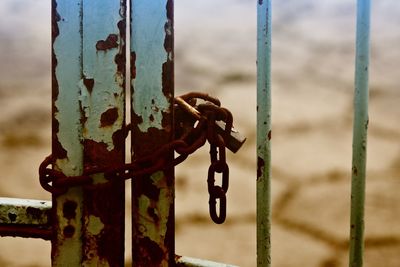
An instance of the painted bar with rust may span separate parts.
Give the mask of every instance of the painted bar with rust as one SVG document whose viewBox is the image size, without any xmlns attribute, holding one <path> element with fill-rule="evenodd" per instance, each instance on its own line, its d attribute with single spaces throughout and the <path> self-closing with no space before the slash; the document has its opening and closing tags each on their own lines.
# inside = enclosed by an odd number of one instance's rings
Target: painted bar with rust
<svg viewBox="0 0 400 267">
<path fill-rule="evenodd" d="M 26 237 L 27 238 L 41 238 L 47 240 L 51 238 L 51 202 L 47 201 L 26 199 L 8 198 L 0 198 L 0 236 Z"/>
<path fill-rule="evenodd" d="M 173 0 L 131 0 L 131 65 L 132 109 L 131 113 L 132 123 L 132 159 L 138 159 L 143 156 L 151 154 L 154 150 L 171 141 L 174 133 L 173 124 L 174 72 L 173 53 Z M 136 177 L 132 182 L 132 256 L 133 265 L 138 267 L 155 266 L 174 266 L 175 262 L 174 246 L 174 168 L 157 172 L 149 176 Z M 168 161 L 174 157 L 172 153 L 164 159 Z"/>
<path fill-rule="evenodd" d="M 271 266 L 271 129 L 271 36 L 271 0 L 259 0 L 257 6 L 257 183 L 257 267 L 266 267 Z"/>
<path fill-rule="evenodd" d="M 352 169 L 351 203 L 350 234 L 350 244 L 349 267 L 359 267 L 363 266 L 364 242 L 364 218 L 366 171 L 366 161 L 368 118 L 369 65 L 370 45 L 370 0 L 357 0 L 357 7 L 356 48 L 354 107 L 353 140 Z"/>
<path fill-rule="evenodd" d="M 120 164 L 124 162 L 124 136 L 121 132 L 125 122 L 125 19 L 126 3 L 122 0 L 100 0 L 94 1 L 72 0 L 52 0 L 52 105 L 53 121 L 52 154 L 56 159 L 54 167 L 68 176 L 79 175 L 88 167 Z M 93 175 L 93 185 L 69 188 L 65 194 L 59 195 L 53 194 L 52 237 L 52 266 L 124 266 L 124 181 L 107 181 L 102 173 Z"/>
</svg>

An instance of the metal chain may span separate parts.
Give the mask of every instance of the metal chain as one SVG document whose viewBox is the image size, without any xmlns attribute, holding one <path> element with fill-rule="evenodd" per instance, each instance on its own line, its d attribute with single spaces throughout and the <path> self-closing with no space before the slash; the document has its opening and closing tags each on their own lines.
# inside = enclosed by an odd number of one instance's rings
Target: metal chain
<svg viewBox="0 0 400 267">
<path fill-rule="evenodd" d="M 173 141 L 164 145 L 150 155 L 135 160 L 131 163 L 126 163 L 116 167 L 100 166 L 102 167 L 89 167 L 84 170 L 82 175 L 76 176 L 68 176 L 50 166 L 54 166 L 56 159 L 53 155 L 48 156 L 41 164 L 39 168 L 39 180 L 42 187 L 46 190 L 56 195 L 63 194 L 71 187 L 78 186 L 86 186 L 92 184 L 92 174 L 104 173 L 105 179 L 121 180 L 125 180 L 154 173 L 154 172 L 171 168 L 183 162 L 189 155 L 193 153 L 201 147 L 208 141 L 210 145 L 210 154 L 211 164 L 208 171 L 208 179 L 207 179 L 209 198 L 209 210 L 211 219 L 216 223 L 220 224 L 224 222 L 226 218 L 226 194 L 229 184 L 229 169 L 226 159 L 226 141 L 231 132 L 233 119 L 230 111 L 222 107 L 219 100 L 206 94 L 194 92 L 175 98 L 174 105 L 175 119 L 176 136 Z M 180 154 L 169 162 L 165 161 L 165 155 L 170 153 L 173 151 Z M 215 185 L 215 173 L 221 173 L 222 177 L 221 185 Z M 223 132 L 218 131 L 216 121 L 222 121 L 226 124 Z M 198 99 L 202 99 L 205 103 L 195 105 Z M 125 132 L 126 137 L 131 127 L 128 125 Z M 217 214 L 217 200 L 219 200 L 219 211 Z"/>
</svg>

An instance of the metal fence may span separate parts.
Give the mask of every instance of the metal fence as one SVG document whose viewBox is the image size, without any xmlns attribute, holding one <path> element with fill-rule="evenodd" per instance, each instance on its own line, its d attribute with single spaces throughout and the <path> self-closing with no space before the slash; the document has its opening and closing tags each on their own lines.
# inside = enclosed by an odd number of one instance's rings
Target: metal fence
<svg viewBox="0 0 400 267">
<path fill-rule="evenodd" d="M 174 112 L 174 31 L 173 0 L 160 0 L 156 1 L 132 0 L 128 12 L 126 0 L 115 1 L 52 0 L 52 155 L 46 159 L 40 168 L 42 186 L 52 193 L 52 202 L 44 201 L 0 198 L 0 235 L 41 238 L 52 241 L 52 266 L 124 266 L 124 208 L 125 190 L 124 175 L 129 176 L 131 171 L 120 167 L 125 165 L 125 138 L 130 127 L 132 139 L 132 163 L 171 143 L 175 139 Z M 141 167 L 147 169 L 132 185 L 132 260 L 134 266 L 232 266 L 198 259 L 176 256 L 174 249 L 174 172 L 173 167 L 159 169 L 148 166 Z M 257 28 L 257 195 L 257 266 L 271 266 L 271 60 L 271 0 L 259 0 L 257 4 L 258 13 Z M 364 203 L 368 114 L 368 81 L 370 0 L 358 0 L 354 108 L 353 148 L 349 266 L 363 266 Z M 126 126 L 125 101 L 130 101 L 131 108 L 132 127 Z M 213 198 L 210 191 L 210 203 L 219 199 L 219 218 L 223 217 L 223 198 L 220 194 Z M 158 155 L 166 161 L 174 161 L 173 152 Z M 227 186 L 223 182 L 222 187 L 211 185 L 211 189 L 222 188 L 226 194 Z M 131 95 L 125 92 L 126 83 L 131 84 Z M 131 41 L 126 40 L 126 29 L 130 31 Z M 131 58 L 128 65 L 125 58 Z"/>
</svg>

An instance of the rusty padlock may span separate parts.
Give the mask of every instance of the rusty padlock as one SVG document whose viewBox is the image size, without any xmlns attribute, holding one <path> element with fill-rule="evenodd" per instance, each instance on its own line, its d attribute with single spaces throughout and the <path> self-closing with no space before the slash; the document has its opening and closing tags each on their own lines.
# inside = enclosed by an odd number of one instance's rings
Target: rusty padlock
<svg viewBox="0 0 400 267">
<path fill-rule="evenodd" d="M 245 137 L 239 133 L 236 129 L 232 127 L 230 135 L 226 138 L 228 140 L 224 140 L 227 148 L 234 153 L 236 153 L 242 146 L 246 140 L 246 137 Z M 201 116 L 202 116 L 200 112 L 193 106 L 180 97 L 175 97 L 175 103 L 181 108 L 195 120 L 200 120 Z M 217 128 L 217 132 L 221 134 L 223 136 L 222 134 L 225 130 L 226 123 L 222 121 L 216 121 Z"/>
</svg>

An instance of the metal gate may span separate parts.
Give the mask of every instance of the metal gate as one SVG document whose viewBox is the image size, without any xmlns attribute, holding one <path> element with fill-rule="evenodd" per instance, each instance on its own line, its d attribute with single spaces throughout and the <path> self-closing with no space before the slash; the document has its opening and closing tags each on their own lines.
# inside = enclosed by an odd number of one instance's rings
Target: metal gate
<svg viewBox="0 0 400 267">
<path fill-rule="evenodd" d="M 126 0 L 52 0 L 52 156 L 47 158 L 40 168 L 42 186 L 52 192 L 52 202 L 0 198 L 0 235 L 5 236 L 36 237 L 52 241 L 52 266 L 124 266 L 124 181 L 118 178 L 126 173 L 126 169 L 111 169 L 125 164 L 125 140 L 127 133 L 125 101 L 131 102 L 132 161 L 145 157 L 174 140 L 174 31 L 173 0 L 131 0 L 129 13 Z M 143 173 L 144 178 L 132 186 L 132 253 L 134 266 L 232 266 L 208 261 L 176 256 L 174 248 L 174 171 L 172 167 L 155 171 L 151 174 Z M 259 0 L 257 4 L 258 11 L 257 70 L 257 266 L 271 266 L 271 93 L 271 0 Z M 368 85 L 370 0 L 358 0 L 353 145 L 352 182 L 350 236 L 350 266 L 362 266 L 363 251 L 365 170 L 366 146 L 368 119 Z M 159 155 L 167 161 L 173 160 L 173 152 Z M 131 85 L 131 95 L 125 92 L 126 82 Z M 125 39 L 127 28 L 131 34 L 130 42 Z M 131 62 L 125 62 L 127 50 Z M 223 198 L 218 196 L 219 203 L 222 207 Z M 129 42 L 130 50 L 125 47 Z"/>
</svg>

